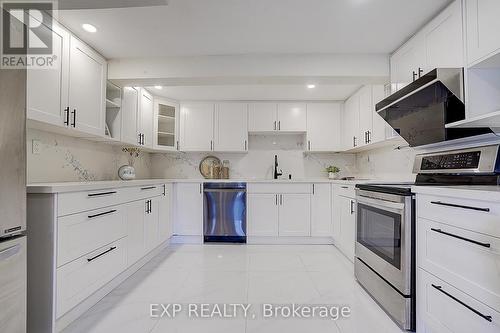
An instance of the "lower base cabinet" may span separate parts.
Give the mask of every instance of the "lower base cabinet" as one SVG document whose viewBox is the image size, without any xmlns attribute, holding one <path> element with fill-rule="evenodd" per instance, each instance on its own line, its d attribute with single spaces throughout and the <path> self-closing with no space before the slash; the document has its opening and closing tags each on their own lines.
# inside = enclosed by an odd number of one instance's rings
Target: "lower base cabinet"
<svg viewBox="0 0 500 333">
<path fill-rule="evenodd" d="M 28 253 L 29 270 L 28 279 L 28 332 L 54 332 L 56 325 L 55 320 L 59 320 L 73 310 L 81 311 L 87 309 L 92 305 L 89 297 L 98 291 L 161 244 L 171 237 L 171 185 L 157 185 L 139 188 L 130 187 L 66 193 L 28 194 L 27 224 L 29 232 L 28 245 L 30 249 Z M 83 199 L 72 203 L 71 209 L 57 210 L 64 197 L 79 196 Z M 93 207 L 89 209 L 87 199 L 92 198 Z M 95 198 L 100 196 L 106 199 L 100 201 Z M 113 202 L 113 206 L 109 205 L 109 200 Z"/>
<path fill-rule="evenodd" d="M 175 210 L 174 234 L 180 236 L 202 236 L 203 232 L 203 185 L 200 183 L 179 183 L 175 185 L 175 194 L 176 198 L 175 203 Z"/>
<path fill-rule="evenodd" d="M 356 201 L 354 197 L 354 188 L 351 186 L 334 186 L 333 189 L 333 231 L 332 233 L 335 244 L 339 249 L 350 261 L 354 262 L 356 237 L 355 233 L 356 227 Z"/>
<path fill-rule="evenodd" d="M 247 232 L 248 236 L 277 237 L 279 232 L 278 201 L 278 195 L 274 194 L 251 194 L 253 193 L 247 195 Z"/>
<path fill-rule="evenodd" d="M 311 224 L 310 219 L 310 214 L 311 210 L 310 203 L 310 194 L 280 194 L 278 210 L 279 220 L 279 236 L 288 237 L 298 236 L 305 237 L 310 236 L 310 228 Z"/>
</svg>

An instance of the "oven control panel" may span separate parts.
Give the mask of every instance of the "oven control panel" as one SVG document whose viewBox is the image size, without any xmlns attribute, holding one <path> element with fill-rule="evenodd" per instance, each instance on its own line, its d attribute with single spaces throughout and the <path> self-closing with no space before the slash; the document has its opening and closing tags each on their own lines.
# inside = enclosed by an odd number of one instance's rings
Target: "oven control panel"
<svg viewBox="0 0 500 333">
<path fill-rule="evenodd" d="M 472 175 L 483 174 L 500 174 L 500 145 L 490 145 L 481 147 L 456 150 L 444 152 L 429 153 L 416 155 L 414 165 L 413 172 L 417 174 L 468 174 Z"/>
<path fill-rule="evenodd" d="M 481 155 L 481 151 L 474 151 L 470 152 L 433 156 L 423 157 L 421 164 L 421 170 L 438 170 L 461 169 L 474 169 L 478 168 Z"/>
</svg>

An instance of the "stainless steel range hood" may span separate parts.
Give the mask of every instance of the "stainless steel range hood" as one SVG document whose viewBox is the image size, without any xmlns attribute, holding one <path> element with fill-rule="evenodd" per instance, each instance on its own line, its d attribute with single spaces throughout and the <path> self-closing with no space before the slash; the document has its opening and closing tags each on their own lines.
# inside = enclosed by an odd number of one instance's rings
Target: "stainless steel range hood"
<svg viewBox="0 0 500 333">
<path fill-rule="evenodd" d="M 465 119 L 464 91 L 463 68 L 439 68 L 433 70 L 380 102 L 376 105 L 376 109 L 380 116 L 390 124 L 411 147 L 415 147 L 484 134 L 491 133 L 491 129 L 483 128 L 445 128 L 446 124 Z"/>
</svg>

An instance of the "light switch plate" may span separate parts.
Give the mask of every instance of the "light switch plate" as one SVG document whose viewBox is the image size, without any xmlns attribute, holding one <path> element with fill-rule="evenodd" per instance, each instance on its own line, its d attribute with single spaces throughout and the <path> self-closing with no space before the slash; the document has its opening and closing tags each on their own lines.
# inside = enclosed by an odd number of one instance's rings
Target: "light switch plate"
<svg viewBox="0 0 500 333">
<path fill-rule="evenodd" d="M 41 141 L 37 140 L 32 140 L 32 153 L 35 154 L 40 154 L 41 152 L 42 145 Z"/>
</svg>

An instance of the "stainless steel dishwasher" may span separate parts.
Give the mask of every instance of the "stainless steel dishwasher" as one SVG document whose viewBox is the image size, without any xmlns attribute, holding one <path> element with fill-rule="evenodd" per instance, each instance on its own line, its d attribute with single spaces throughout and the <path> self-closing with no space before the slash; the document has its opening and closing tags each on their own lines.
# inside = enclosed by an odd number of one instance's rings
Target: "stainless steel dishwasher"
<svg viewBox="0 0 500 333">
<path fill-rule="evenodd" d="M 217 242 L 246 243 L 246 183 L 214 183 L 204 183 L 204 242 Z"/>
</svg>

